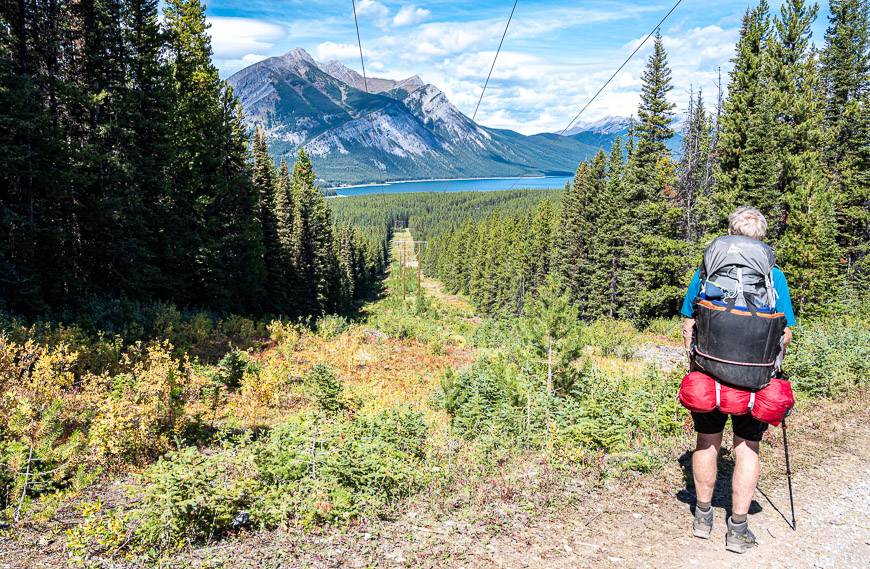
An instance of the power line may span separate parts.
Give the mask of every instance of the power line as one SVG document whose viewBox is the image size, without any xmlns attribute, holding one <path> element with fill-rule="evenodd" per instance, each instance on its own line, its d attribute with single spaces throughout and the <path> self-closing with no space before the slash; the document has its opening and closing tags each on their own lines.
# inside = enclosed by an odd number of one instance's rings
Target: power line
<svg viewBox="0 0 870 569">
<path fill-rule="evenodd" d="M 489 73 L 486 80 L 477 105 L 473 114 L 472 121 L 476 120 L 475 119 L 493 71 L 504 40 L 517 5 L 518 0 L 515 0 L 502 36 Z"/>
<path fill-rule="evenodd" d="M 682 2 L 682 0 L 678 0 L 674 5 L 656 25 L 645 38 L 594 95 L 584 106 L 564 129 L 560 132 L 560 136 L 564 134 L 577 120 L 582 114 L 592 103 L 632 58 L 645 44 Z"/>
<path fill-rule="evenodd" d="M 359 28 L 356 9 L 355 4 L 355 0 L 352 0 L 354 19 L 359 48 L 360 58 L 364 83 L 365 92 L 368 94 L 367 81 L 362 48 Z"/>
</svg>

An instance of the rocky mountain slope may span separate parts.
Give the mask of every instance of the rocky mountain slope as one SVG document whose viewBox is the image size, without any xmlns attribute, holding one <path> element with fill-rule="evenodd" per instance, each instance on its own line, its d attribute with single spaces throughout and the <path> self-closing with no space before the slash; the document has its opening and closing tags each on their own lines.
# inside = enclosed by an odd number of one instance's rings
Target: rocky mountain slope
<svg viewBox="0 0 870 569">
<path fill-rule="evenodd" d="M 439 89 L 415 76 L 399 81 L 375 78 L 364 80 L 360 74 L 338 62 L 318 63 L 303 49 L 295 49 L 282 56 L 269 58 L 239 71 L 228 79 L 243 106 L 249 123 L 264 127 L 273 155 L 291 161 L 301 145 L 311 154 L 317 171 L 326 185 L 410 179 L 571 174 L 579 162 L 593 155 L 602 144 L 588 144 L 580 135 L 562 136 L 547 133 L 529 136 L 508 130 L 492 129 L 478 125 L 458 110 Z"/>
</svg>

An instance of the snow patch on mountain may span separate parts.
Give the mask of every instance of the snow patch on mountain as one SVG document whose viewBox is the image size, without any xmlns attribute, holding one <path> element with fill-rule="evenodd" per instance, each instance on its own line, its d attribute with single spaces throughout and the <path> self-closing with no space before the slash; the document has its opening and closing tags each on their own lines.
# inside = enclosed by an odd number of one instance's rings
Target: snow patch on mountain
<svg viewBox="0 0 870 569">
<path fill-rule="evenodd" d="M 632 118 L 613 116 L 607 116 L 600 119 L 592 121 L 583 121 L 575 123 L 575 125 L 565 133 L 566 137 L 583 132 L 588 132 L 596 134 L 610 135 L 617 134 L 627 131 L 631 123 Z"/>
</svg>

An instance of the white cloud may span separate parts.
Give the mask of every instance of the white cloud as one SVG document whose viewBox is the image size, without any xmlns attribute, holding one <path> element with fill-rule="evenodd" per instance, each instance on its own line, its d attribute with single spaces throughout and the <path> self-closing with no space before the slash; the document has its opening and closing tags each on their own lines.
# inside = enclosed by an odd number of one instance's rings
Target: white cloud
<svg viewBox="0 0 870 569">
<path fill-rule="evenodd" d="M 257 53 L 270 52 L 276 41 L 284 37 L 286 32 L 282 26 L 261 20 L 233 17 L 209 17 L 208 20 L 211 25 L 209 32 L 215 57 L 219 59 L 239 59 L 246 55 Z"/>
<path fill-rule="evenodd" d="M 393 25 L 398 27 L 417 24 L 428 18 L 432 14 L 429 10 L 411 5 L 405 5 L 397 12 L 392 21 Z"/>
<path fill-rule="evenodd" d="M 316 60 L 324 61 L 336 59 L 340 60 L 345 59 L 355 58 L 359 56 L 359 47 L 355 44 L 341 44 L 329 41 L 318 44 L 314 51 Z"/>
<path fill-rule="evenodd" d="M 376 0 L 362 0 L 356 4 L 356 12 L 358 17 L 370 17 L 375 20 L 376 24 L 380 27 L 385 28 L 389 22 L 389 8 Z"/>
<path fill-rule="evenodd" d="M 526 134 L 560 131 L 589 100 L 622 61 L 642 41 L 643 36 L 629 43 L 615 53 L 580 56 L 569 64 L 529 53 L 502 51 L 478 114 L 478 121 L 489 126 L 517 130 Z M 722 66 L 722 79 L 726 82 L 738 30 L 713 25 L 685 30 L 671 30 L 662 37 L 672 72 L 673 89 L 668 98 L 676 104 L 675 112 L 682 113 L 688 106 L 689 92 L 703 89 L 708 109 L 714 108 L 718 78 L 718 68 Z M 614 79 L 585 112 L 581 120 L 589 121 L 610 115 L 628 116 L 636 115 L 643 69 L 652 47 L 651 40 Z M 474 51 L 449 59 L 444 59 L 439 67 L 448 86 L 445 90 L 453 92 L 458 106 L 467 113 L 473 110 L 493 57 L 494 51 Z"/>
</svg>

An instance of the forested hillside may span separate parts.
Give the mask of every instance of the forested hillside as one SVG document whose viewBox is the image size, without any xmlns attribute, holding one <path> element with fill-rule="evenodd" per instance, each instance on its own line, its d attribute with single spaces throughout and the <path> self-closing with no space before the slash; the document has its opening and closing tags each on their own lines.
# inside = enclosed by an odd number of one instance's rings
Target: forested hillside
<svg viewBox="0 0 870 569">
<path fill-rule="evenodd" d="M 79 312 L 85 307 L 122 299 L 131 303 L 169 302 L 221 311 L 296 316 L 344 310 L 378 278 L 384 262 L 385 237 L 376 243 L 359 237 L 351 228 L 336 228 L 315 184 L 308 157 L 277 168 L 257 137 L 253 151 L 238 102 L 214 66 L 203 6 L 199 0 L 172 0 L 164 4 L 161 22 L 156 0 L 115 0 L 100 2 L 40 1 L 2 4 L 0 12 L 0 237 L 0 307 L 33 316 Z"/>
</svg>

